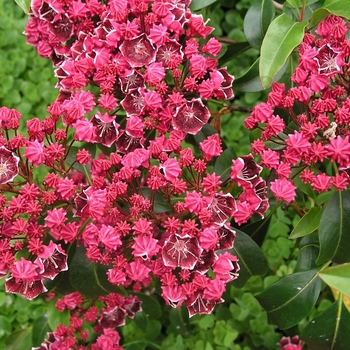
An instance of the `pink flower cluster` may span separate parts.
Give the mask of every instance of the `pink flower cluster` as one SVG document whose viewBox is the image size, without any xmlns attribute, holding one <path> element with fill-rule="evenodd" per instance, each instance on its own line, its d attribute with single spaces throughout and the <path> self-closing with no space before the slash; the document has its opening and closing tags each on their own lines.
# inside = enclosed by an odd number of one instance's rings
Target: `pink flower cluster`
<svg viewBox="0 0 350 350">
<path fill-rule="evenodd" d="M 47 339 L 38 347 L 32 350 L 42 350 L 57 349 L 64 350 L 77 349 L 81 350 L 85 349 L 98 350 L 123 350 L 119 344 L 120 340 L 120 334 L 114 329 L 125 324 L 125 317 L 134 318 L 135 314 L 141 310 L 141 303 L 136 296 L 130 296 L 126 298 L 114 293 L 112 293 L 105 297 L 101 297 L 97 300 L 86 300 L 77 292 L 65 295 L 65 296 L 57 301 L 56 306 L 59 311 L 69 310 L 71 316 L 69 325 L 59 325 L 55 331 L 48 333 Z M 93 342 L 88 340 L 92 338 L 91 329 L 94 334 L 100 334 Z M 95 325 L 89 328 L 87 325 Z M 80 306 L 84 303 L 84 307 Z"/>
<path fill-rule="evenodd" d="M 26 122 L 28 136 L 19 133 L 20 113 L 5 107 L 0 108 L 0 190 L 12 196 L 0 195 L 0 242 L 1 274 L 9 276 L 6 281 L 6 290 L 32 298 L 45 291 L 43 281 L 67 269 L 67 254 L 74 252 L 74 245 L 85 246 L 87 259 L 108 266 L 108 280 L 112 284 L 138 292 L 149 285 L 154 278 L 161 281 L 160 293 L 168 305 L 177 307 L 185 303 L 190 315 L 210 313 L 221 298 L 227 283 L 238 277 L 238 258 L 226 251 L 232 249 L 236 233 L 230 224 L 230 219 L 239 225 L 247 222 L 253 214 L 264 215 L 268 207 L 265 181 L 260 178 L 261 167 L 257 166 L 251 155 L 234 159 L 228 179 L 214 172 L 213 165 L 224 150 L 218 133 L 205 137 L 197 146 L 188 144 L 187 134 L 197 134 L 210 119 L 211 114 L 203 99 L 231 99 L 233 77 L 223 68 L 217 68 L 217 59 L 221 46 L 214 37 L 201 46 L 196 38 L 206 38 L 213 28 L 207 26 L 202 17 L 191 13 L 188 1 L 176 0 L 163 1 L 115 0 L 106 1 L 32 0 L 32 15 L 25 32 L 29 42 L 36 47 L 40 55 L 51 58 L 55 66 L 60 95 L 48 108 L 48 116 L 44 119 L 34 118 Z M 119 339 L 112 329 L 123 324 L 125 317 L 131 317 L 129 299 L 111 294 L 93 321 L 97 322 L 96 334 L 101 333 L 101 349 L 117 348 Z M 69 348 L 79 345 L 71 339 L 81 328 L 73 326 L 56 330 L 43 348 L 50 348 L 50 343 Z M 71 321 L 84 314 L 81 296 L 77 293 L 66 297 L 56 305 L 60 310 L 71 309 Z M 15 257 L 18 251 L 27 252 L 19 262 Z M 75 307 L 69 307 L 71 298 Z"/>
<path fill-rule="evenodd" d="M 261 157 L 261 165 L 275 172 L 277 179 L 271 182 L 271 189 L 277 198 L 289 202 L 294 201 L 296 187 L 293 182 L 294 178 L 298 176 L 305 184 L 311 185 L 312 189 L 318 192 L 325 192 L 333 188 L 337 190 L 345 190 L 350 182 L 349 174 L 350 162 L 350 99 L 349 95 L 350 85 L 348 74 L 350 47 L 350 42 L 347 38 L 348 25 L 342 18 L 332 15 L 321 21 L 314 34 L 306 33 L 299 49 L 299 63 L 292 76 L 292 81 L 297 85 L 286 90 L 284 84 L 274 83 L 268 97 L 267 103 L 261 103 L 256 106 L 250 116 L 245 120 L 245 124 L 248 129 L 260 131 L 260 136 L 252 143 L 252 152 Z"/>
</svg>

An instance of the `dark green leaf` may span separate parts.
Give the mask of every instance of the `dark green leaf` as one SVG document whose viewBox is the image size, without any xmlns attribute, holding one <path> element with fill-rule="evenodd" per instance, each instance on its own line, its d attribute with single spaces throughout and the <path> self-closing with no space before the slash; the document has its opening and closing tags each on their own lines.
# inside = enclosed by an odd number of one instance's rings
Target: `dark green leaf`
<svg viewBox="0 0 350 350">
<path fill-rule="evenodd" d="M 44 340 L 46 336 L 47 333 L 51 330 L 48 324 L 48 318 L 46 314 L 45 314 L 43 315 L 42 315 L 34 321 L 33 325 L 32 338 L 32 343 L 34 347 L 39 347 Z"/>
<path fill-rule="evenodd" d="M 192 11 L 196 11 L 206 7 L 216 2 L 218 0 L 192 0 L 190 7 Z"/>
<path fill-rule="evenodd" d="M 182 306 L 178 308 L 171 308 L 170 310 L 169 319 L 171 323 L 175 334 L 175 332 L 182 335 L 182 336 L 187 337 L 190 335 L 189 317 L 187 309 L 186 309 L 183 304 L 183 306 Z"/>
<path fill-rule="evenodd" d="M 76 291 L 76 289 L 72 287 L 69 277 L 69 269 L 68 271 L 64 271 L 59 274 L 54 280 L 46 279 L 45 282 L 45 286 L 48 290 L 50 292 L 58 294 L 63 295 L 69 294 L 75 291 Z"/>
<path fill-rule="evenodd" d="M 17 4 L 24 12 L 24 13 L 28 14 L 30 9 L 30 0 L 14 0 Z"/>
<path fill-rule="evenodd" d="M 205 124 L 201 130 L 195 135 L 193 135 L 194 138 L 197 144 L 198 144 L 203 141 L 209 136 L 214 134 L 218 132 L 209 124 Z"/>
<path fill-rule="evenodd" d="M 318 229 L 323 209 L 319 207 L 314 207 L 310 209 L 308 213 L 303 216 L 298 223 L 291 233 L 289 237 L 291 239 L 293 239 L 305 236 L 313 232 L 317 229 Z"/>
<path fill-rule="evenodd" d="M 316 268 L 317 266 L 316 261 L 319 251 L 319 250 L 318 246 L 312 245 L 308 245 L 302 248 L 301 248 L 299 252 L 296 266 L 293 273 L 298 272 L 305 271 Z"/>
<path fill-rule="evenodd" d="M 99 264 L 93 263 L 88 259 L 86 255 L 86 249 L 82 244 L 75 253 L 69 266 L 69 270 L 70 272 L 69 276 L 70 280 L 72 286 L 84 296 L 88 298 L 96 298 L 103 295 L 107 295 L 109 292 L 103 285 L 100 279 L 104 277 L 98 269 Z"/>
<path fill-rule="evenodd" d="M 161 322 L 160 322 L 156 320 L 151 320 L 147 323 L 146 338 L 149 340 L 154 340 L 159 336 L 162 326 Z"/>
<path fill-rule="evenodd" d="M 142 302 L 142 310 L 145 315 L 149 320 L 154 319 L 156 319 L 160 317 L 162 313 L 162 310 L 159 302 L 154 296 L 150 296 L 143 293 L 135 293 L 135 294 Z"/>
<path fill-rule="evenodd" d="M 260 246 L 262 245 L 268 229 L 269 227 L 272 215 L 269 214 L 268 216 L 263 219 L 252 222 L 249 223 L 243 226 L 242 225 L 242 230 L 246 233 Z"/>
<path fill-rule="evenodd" d="M 330 267 L 319 272 L 319 276 L 326 284 L 342 293 L 349 297 L 350 297 L 350 263 L 346 263 L 348 264 L 344 264 Z"/>
<path fill-rule="evenodd" d="M 243 287 L 250 277 L 263 274 L 267 272 L 268 266 L 266 259 L 260 248 L 248 235 L 243 232 L 239 230 L 235 229 L 236 233 L 235 243 L 233 249 L 239 260 L 240 271 L 239 272 L 239 278 L 231 282 L 235 287 L 239 288 Z"/>
<path fill-rule="evenodd" d="M 278 72 L 281 69 L 296 46 L 298 46 L 302 40 L 304 35 L 304 28 L 308 25 L 306 21 L 296 23 L 284 14 L 282 14 L 271 23 L 261 46 L 260 69 L 260 77 L 263 88 L 267 88 L 271 83 Z"/>
<path fill-rule="evenodd" d="M 232 160 L 237 158 L 237 156 L 235 152 L 232 147 L 230 147 L 223 151 L 223 152 L 216 160 L 214 168 L 214 171 L 217 176 L 220 176 L 220 180 L 224 182 L 225 181 L 230 177 L 230 175 L 232 164 Z"/>
<path fill-rule="evenodd" d="M 156 192 L 154 196 L 154 202 L 153 209 L 156 214 L 160 214 L 162 213 L 169 212 L 171 209 L 170 205 L 167 203 L 164 197 L 161 192 Z M 142 188 L 142 192 L 143 194 L 147 199 L 151 199 L 151 195 L 152 191 L 148 188 Z"/>
<path fill-rule="evenodd" d="M 259 57 L 248 70 L 244 75 L 236 79 L 234 83 L 234 88 L 241 91 L 246 92 L 255 92 L 264 90 L 264 87 L 262 86 L 259 74 Z M 287 64 L 285 64 L 277 73 L 274 77 L 272 81 L 278 81 L 282 76 L 286 70 Z"/>
<path fill-rule="evenodd" d="M 306 342 L 309 349 L 316 350 L 345 350 L 349 348 L 350 340 L 350 316 L 349 312 L 342 301 L 341 297 L 320 315 L 313 320 L 306 326 L 301 334 L 301 339 Z"/>
<path fill-rule="evenodd" d="M 256 297 L 259 302 L 267 312 L 269 324 L 277 324 L 280 329 L 287 329 L 297 324 L 309 314 L 313 308 L 318 298 L 321 287 L 321 281 L 317 274 L 317 269 L 309 270 L 309 271 L 294 273 L 283 278 L 271 285 Z"/>
<path fill-rule="evenodd" d="M 248 10 L 244 19 L 244 32 L 248 41 L 253 48 L 260 50 L 261 45 L 269 25 L 273 19 L 275 15 L 275 8 L 273 4 L 272 0 L 259 0 L 252 4 Z M 254 25 L 251 24 L 254 23 Z"/>
<path fill-rule="evenodd" d="M 330 200 L 327 204 L 322 214 L 319 230 L 320 252 L 316 263 L 321 264 L 326 261 L 331 260 L 337 263 L 341 263 L 350 262 L 350 195 L 345 191 L 336 191 Z"/>
<path fill-rule="evenodd" d="M 238 56 L 249 49 L 252 46 L 247 42 L 240 42 L 232 44 L 231 44 L 226 47 L 226 51 L 225 52 L 219 59 L 219 65 L 221 66 Z"/>
</svg>

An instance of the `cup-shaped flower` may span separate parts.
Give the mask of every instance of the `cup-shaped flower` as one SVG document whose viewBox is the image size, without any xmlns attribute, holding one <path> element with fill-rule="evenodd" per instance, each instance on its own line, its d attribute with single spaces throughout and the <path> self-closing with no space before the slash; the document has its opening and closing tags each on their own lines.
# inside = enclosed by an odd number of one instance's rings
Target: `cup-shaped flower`
<svg viewBox="0 0 350 350">
<path fill-rule="evenodd" d="M 4 147 L 0 147 L 0 184 L 4 184 L 12 181 L 18 173 L 18 166 L 19 158 L 13 154 L 13 153 Z"/>
<path fill-rule="evenodd" d="M 204 105 L 200 99 L 193 99 L 190 101 L 188 101 L 178 108 L 175 115 L 173 119 L 174 128 L 190 134 L 197 134 L 208 121 L 210 117 L 210 112 L 208 108 Z"/>
</svg>

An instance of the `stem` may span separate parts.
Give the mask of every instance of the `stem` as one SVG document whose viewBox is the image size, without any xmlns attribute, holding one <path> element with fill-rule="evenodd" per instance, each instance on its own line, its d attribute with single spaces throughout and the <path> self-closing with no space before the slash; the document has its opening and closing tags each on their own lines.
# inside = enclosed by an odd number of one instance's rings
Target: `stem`
<svg viewBox="0 0 350 350">
<path fill-rule="evenodd" d="M 278 1 L 273 1 L 273 4 L 276 9 L 280 11 L 283 11 L 283 5 L 277 2 Z"/>
</svg>

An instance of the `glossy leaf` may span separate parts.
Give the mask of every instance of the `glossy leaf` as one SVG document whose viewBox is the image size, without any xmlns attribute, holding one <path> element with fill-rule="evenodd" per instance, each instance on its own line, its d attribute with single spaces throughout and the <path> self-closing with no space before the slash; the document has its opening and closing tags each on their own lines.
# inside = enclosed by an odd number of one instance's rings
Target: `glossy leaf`
<svg viewBox="0 0 350 350">
<path fill-rule="evenodd" d="M 312 207 L 309 212 L 302 217 L 296 226 L 291 233 L 289 237 L 291 239 L 293 239 L 305 236 L 315 231 L 319 226 L 320 221 L 322 213 L 322 208 L 318 207 Z"/>
<path fill-rule="evenodd" d="M 11 333 L 5 340 L 6 350 L 26 350 L 31 347 L 30 334 L 32 331 L 32 327 L 28 327 L 23 329 L 18 329 Z"/>
<path fill-rule="evenodd" d="M 52 302 L 48 305 L 47 312 L 48 324 L 50 328 L 52 331 L 56 330 L 57 326 L 60 324 L 69 325 L 70 317 L 70 310 L 67 309 L 62 312 L 58 311 L 56 307 L 54 302 Z"/>
<path fill-rule="evenodd" d="M 350 14 L 349 1 L 347 0 L 325 0 L 325 1 L 322 7 L 326 9 L 332 14 L 350 19 Z"/>
<path fill-rule="evenodd" d="M 47 333 L 51 331 L 51 330 L 48 324 L 48 318 L 46 314 L 43 314 L 35 320 L 33 324 L 32 339 L 32 343 L 34 347 L 39 347 L 44 340 L 46 336 Z"/>
<path fill-rule="evenodd" d="M 320 278 L 328 285 L 349 297 L 350 297 L 350 263 L 346 263 L 348 264 L 344 264 L 330 267 L 321 271 L 319 274 Z"/>
<path fill-rule="evenodd" d="M 232 147 L 230 147 L 225 150 L 222 153 L 217 159 L 215 163 L 214 170 L 217 176 L 220 176 L 220 180 L 224 182 L 226 180 L 230 177 L 230 175 L 232 164 L 232 160 L 237 158 L 237 156 L 235 152 Z"/>
<path fill-rule="evenodd" d="M 160 317 L 162 313 L 162 310 L 159 302 L 155 297 L 147 295 L 143 293 L 135 293 L 135 294 L 142 302 L 142 311 L 148 319 L 156 319 Z"/>
<path fill-rule="evenodd" d="M 320 315 L 313 320 L 306 326 L 301 334 L 301 339 L 306 342 L 309 349 L 316 350 L 344 350 L 349 348 L 350 340 L 350 314 L 346 307 L 340 297 L 337 301 L 328 308 Z"/>
<path fill-rule="evenodd" d="M 297 272 L 305 271 L 317 268 L 316 260 L 319 253 L 319 246 L 318 233 L 314 232 L 304 237 L 300 240 L 299 247 L 299 252 L 296 265 L 294 269 L 294 273 Z"/>
<path fill-rule="evenodd" d="M 256 297 L 259 302 L 267 312 L 268 320 L 269 324 L 275 324 L 282 329 L 287 329 L 297 324 L 309 314 L 313 308 L 318 298 L 321 287 L 321 281 L 317 274 L 317 269 L 295 273 L 282 278 L 278 281 L 271 285 Z"/>
<path fill-rule="evenodd" d="M 28 14 L 30 9 L 30 0 L 14 0 L 19 7 L 23 10 L 25 14 Z"/>
<path fill-rule="evenodd" d="M 156 214 L 160 214 L 162 213 L 169 212 L 171 209 L 170 205 L 167 203 L 164 197 L 159 191 L 155 192 L 153 203 L 153 209 Z M 148 188 L 142 188 L 142 192 L 144 196 L 148 199 L 151 199 L 151 195 L 152 191 Z"/>
<path fill-rule="evenodd" d="M 239 271 L 239 277 L 231 283 L 238 288 L 242 288 L 251 276 L 260 275 L 266 273 L 268 269 L 267 261 L 259 246 L 246 234 L 239 230 L 235 229 L 236 233 L 236 236 L 233 249 L 236 256 L 238 257 L 239 261 L 240 270 Z"/>
<path fill-rule="evenodd" d="M 303 38 L 304 32 L 307 22 L 305 21 L 296 23 L 284 14 L 282 14 L 271 23 L 261 46 L 260 69 L 260 77 L 263 88 L 267 88 L 271 83 L 278 72 L 283 66 L 295 47 L 299 45 Z"/>
<path fill-rule="evenodd" d="M 345 191 L 336 191 L 327 204 L 322 214 L 319 230 L 320 252 L 316 263 L 321 264 L 326 261 L 331 260 L 337 263 L 341 263 L 350 262 L 350 195 Z"/>
<path fill-rule="evenodd" d="M 243 92 L 256 92 L 261 91 L 265 89 L 262 85 L 259 74 L 259 65 L 260 59 L 258 58 L 248 70 L 248 71 L 244 73 L 241 77 L 237 78 L 234 83 L 234 88 Z M 273 80 L 274 81 L 278 81 L 282 76 L 286 70 L 287 64 L 285 64 L 277 73 Z"/>
<path fill-rule="evenodd" d="M 192 0 L 190 7 L 192 11 L 196 11 L 204 8 L 216 2 L 218 0 Z"/>
<path fill-rule="evenodd" d="M 108 267 L 103 265 L 91 262 L 86 256 L 86 250 L 84 246 L 80 246 L 75 253 L 69 266 L 69 275 L 70 281 L 72 286 L 84 296 L 88 298 L 96 298 L 103 295 L 106 295 L 113 291 L 119 291 L 119 287 L 115 286 L 108 282 L 106 274 Z"/>
<path fill-rule="evenodd" d="M 219 58 L 219 65 L 221 66 L 228 62 L 235 57 L 239 56 L 241 54 L 251 48 L 251 45 L 247 42 L 236 42 L 238 43 L 231 44 L 227 46 L 226 45 L 226 50 L 224 54 Z"/>
<path fill-rule="evenodd" d="M 269 25 L 273 19 L 275 15 L 275 8 L 271 0 L 259 0 L 252 4 L 248 10 L 244 19 L 244 32 L 248 42 L 250 43 L 253 48 L 260 50 L 261 45 Z M 254 23 L 254 25 L 251 24 Z"/>
<path fill-rule="evenodd" d="M 301 5 L 301 1 L 299 0 L 287 0 L 286 3 L 288 3 L 292 8 L 299 9 L 299 8 Z"/>
</svg>

